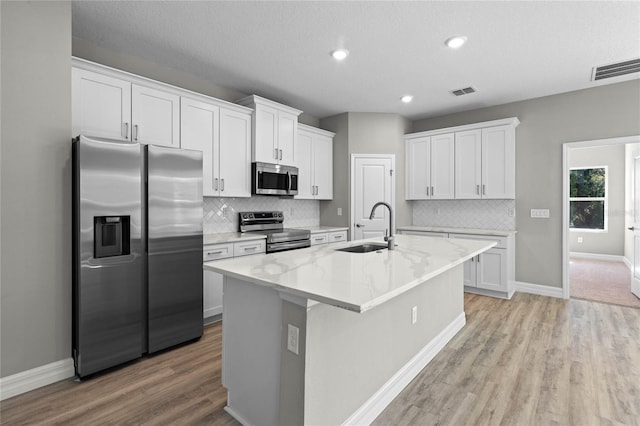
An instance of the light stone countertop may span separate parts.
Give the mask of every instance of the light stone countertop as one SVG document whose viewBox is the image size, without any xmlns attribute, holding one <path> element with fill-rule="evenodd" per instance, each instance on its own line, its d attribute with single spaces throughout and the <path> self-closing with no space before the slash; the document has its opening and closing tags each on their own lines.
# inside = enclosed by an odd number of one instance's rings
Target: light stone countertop
<svg viewBox="0 0 640 426">
<path fill-rule="evenodd" d="M 228 232 L 230 233 L 225 233 L 205 234 L 203 237 L 203 245 L 229 243 L 241 241 L 246 241 L 266 239 L 266 235 L 262 234 L 252 233 Z"/>
<path fill-rule="evenodd" d="M 461 234 L 469 234 L 484 235 L 508 237 L 517 233 L 517 230 L 503 230 L 487 229 L 467 228 L 447 227 L 417 226 L 410 225 L 408 226 L 399 226 L 395 229 L 398 231 L 411 231 L 434 232 L 456 233 Z"/>
<path fill-rule="evenodd" d="M 313 234 L 329 232 L 347 231 L 349 227 L 329 226 L 325 226 L 322 225 L 318 226 L 296 227 L 296 229 L 303 229 L 308 230 Z"/>
<path fill-rule="evenodd" d="M 358 312 L 365 312 L 401 294 L 495 246 L 495 242 L 476 240 L 432 238 L 420 236 L 398 235 L 396 239 L 396 250 L 365 253 L 352 253 L 336 251 L 337 248 L 357 245 L 363 242 L 382 242 L 380 238 L 314 246 L 305 249 L 205 262 L 203 268 L 255 284 L 273 288 L 285 294 L 296 296 Z"/>
</svg>

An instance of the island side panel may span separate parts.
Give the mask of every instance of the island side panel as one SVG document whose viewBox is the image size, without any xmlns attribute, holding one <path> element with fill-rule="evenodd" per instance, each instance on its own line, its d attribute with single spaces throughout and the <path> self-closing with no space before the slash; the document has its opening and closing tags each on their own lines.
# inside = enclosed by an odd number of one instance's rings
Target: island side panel
<svg viewBox="0 0 640 426">
<path fill-rule="evenodd" d="M 282 332 L 281 342 L 280 387 L 280 417 L 279 426 L 292 426 L 304 424 L 304 402 L 305 388 L 304 384 L 306 359 L 306 330 L 307 308 L 283 299 L 282 304 Z M 298 354 L 289 351 L 287 347 L 288 324 L 299 328 Z"/>
<path fill-rule="evenodd" d="M 420 351 L 448 326 L 464 313 L 463 283 L 463 269 L 460 265 L 369 311 L 360 314 L 323 304 L 315 305 L 307 310 L 304 424 L 342 424 Z M 413 306 L 418 306 L 418 316 L 416 324 L 411 323 L 411 310 Z"/>
<path fill-rule="evenodd" d="M 245 282 L 225 275 L 223 287 L 223 336 L 222 383 L 228 391 L 227 411 L 244 425 L 279 426 L 279 394 L 280 380 L 282 301 L 278 293 L 272 289 Z"/>
</svg>

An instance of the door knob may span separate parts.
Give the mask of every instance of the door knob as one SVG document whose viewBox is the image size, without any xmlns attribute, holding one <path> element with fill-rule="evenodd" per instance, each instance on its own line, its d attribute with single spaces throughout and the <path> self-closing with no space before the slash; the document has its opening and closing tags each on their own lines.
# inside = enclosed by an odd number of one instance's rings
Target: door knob
<svg viewBox="0 0 640 426">
<path fill-rule="evenodd" d="M 360 224 L 356 224 L 356 227 L 360 228 L 361 227 L 365 227 L 365 225 Z"/>
<path fill-rule="evenodd" d="M 635 231 L 635 227 L 631 226 L 633 227 L 626 228 L 631 231 Z"/>
</svg>

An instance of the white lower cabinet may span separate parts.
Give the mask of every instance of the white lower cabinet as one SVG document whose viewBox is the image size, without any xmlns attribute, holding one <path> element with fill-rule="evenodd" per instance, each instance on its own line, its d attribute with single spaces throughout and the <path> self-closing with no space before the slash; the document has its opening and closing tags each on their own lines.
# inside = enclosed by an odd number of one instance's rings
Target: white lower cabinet
<svg viewBox="0 0 640 426">
<path fill-rule="evenodd" d="M 311 246 L 316 245 L 330 243 L 335 243 L 345 241 L 347 241 L 347 230 L 338 231 L 315 233 L 311 233 Z"/>
<path fill-rule="evenodd" d="M 423 231 L 401 230 L 400 234 L 411 235 L 418 235 L 434 237 L 470 239 L 488 241 L 496 241 L 497 245 L 465 262 L 463 266 L 465 291 L 470 292 L 510 299 L 513 293 L 513 284 L 515 280 L 515 240 L 514 235 L 506 236 L 497 236 L 477 234 L 466 234 Z"/>
<path fill-rule="evenodd" d="M 264 254 L 266 249 L 266 244 L 265 240 L 253 240 L 231 243 L 212 244 L 204 246 L 203 255 L 203 261 L 206 262 L 222 259 L 257 254 Z M 209 318 L 223 313 L 223 275 L 212 271 L 205 270 L 203 273 L 203 318 Z"/>
</svg>

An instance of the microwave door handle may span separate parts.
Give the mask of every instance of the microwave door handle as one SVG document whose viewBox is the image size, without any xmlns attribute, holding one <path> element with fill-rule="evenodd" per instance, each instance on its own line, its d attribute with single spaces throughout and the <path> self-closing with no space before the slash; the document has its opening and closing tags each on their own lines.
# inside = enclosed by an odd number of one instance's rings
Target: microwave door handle
<svg viewBox="0 0 640 426">
<path fill-rule="evenodd" d="M 291 177 L 289 172 L 286 172 L 287 178 L 287 192 L 288 194 L 291 190 Z"/>
</svg>

